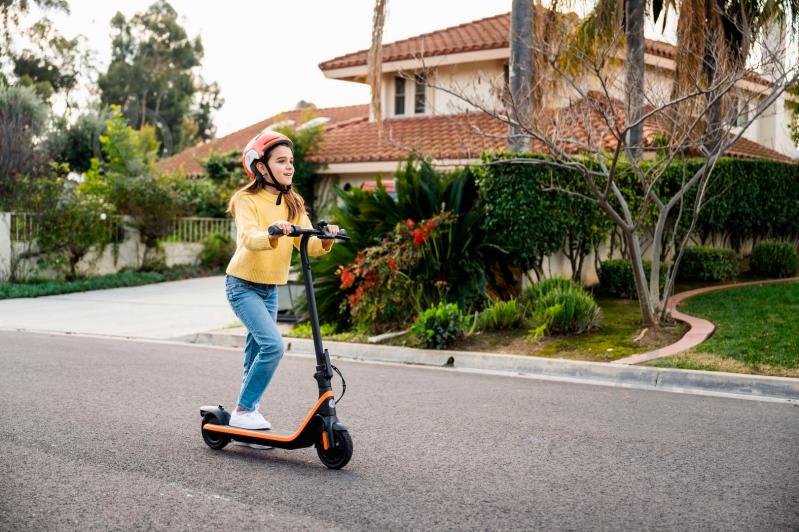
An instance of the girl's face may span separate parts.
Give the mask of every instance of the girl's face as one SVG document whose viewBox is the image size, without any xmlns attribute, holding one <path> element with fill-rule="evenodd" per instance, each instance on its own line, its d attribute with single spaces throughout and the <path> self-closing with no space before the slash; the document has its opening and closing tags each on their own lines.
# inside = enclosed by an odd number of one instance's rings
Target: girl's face
<svg viewBox="0 0 799 532">
<path fill-rule="evenodd" d="M 274 177 L 279 184 L 286 186 L 291 185 L 294 172 L 294 164 L 293 152 L 288 146 L 280 145 L 271 151 L 268 163 Z M 260 173 L 268 178 L 269 175 L 262 161 L 256 162 L 256 167 Z"/>
</svg>

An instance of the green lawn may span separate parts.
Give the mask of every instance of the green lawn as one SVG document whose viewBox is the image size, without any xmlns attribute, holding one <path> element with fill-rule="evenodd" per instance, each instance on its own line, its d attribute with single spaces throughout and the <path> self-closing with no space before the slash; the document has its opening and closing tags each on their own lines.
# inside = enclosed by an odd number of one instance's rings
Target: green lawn
<svg viewBox="0 0 799 532">
<path fill-rule="evenodd" d="M 731 289 L 697 296 L 688 300 L 680 306 L 680 311 L 707 319 L 716 325 L 716 330 L 711 338 L 688 353 L 653 361 L 651 365 L 692 369 L 731 371 L 790 376 L 799 376 L 799 283 L 784 283 Z"/>
</svg>

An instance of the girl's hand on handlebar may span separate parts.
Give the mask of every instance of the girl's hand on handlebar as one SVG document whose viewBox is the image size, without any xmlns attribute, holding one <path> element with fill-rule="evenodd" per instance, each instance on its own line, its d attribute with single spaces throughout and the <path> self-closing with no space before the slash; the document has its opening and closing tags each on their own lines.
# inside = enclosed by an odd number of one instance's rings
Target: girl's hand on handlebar
<svg viewBox="0 0 799 532">
<path fill-rule="evenodd" d="M 340 229 L 340 227 L 336 225 L 328 225 L 327 227 L 326 225 L 326 230 L 330 235 L 334 237 L 339 233 Z"/>
<path fill-rule="evenodd" d="M 270 225 L 278 227 L 283 231 L 283 235 L 289 235 L 293 230 L 292 224 L 285 220 L 277 220 Z M 279 237 L 280 235 L 275 236 Z"/>
</svg>

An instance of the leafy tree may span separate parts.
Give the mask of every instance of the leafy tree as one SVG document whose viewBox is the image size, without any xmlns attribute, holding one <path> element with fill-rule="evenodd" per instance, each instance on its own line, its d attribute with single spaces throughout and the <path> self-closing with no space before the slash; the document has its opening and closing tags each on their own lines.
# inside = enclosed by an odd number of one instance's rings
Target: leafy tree
<svg viewBox="0 0 799 532">
<path fill-rule="evenodd" d="M 140 129 L 146 124 L 157 126 L 164 153 L 170 153 L 172 149 L 189 146 L 200 140 L 211 138 L 215 135 L 210 113 L 222 106 L 218 85 L 205 83 L 196 72 L 204 55 L 200 36 L 190 39 L 178 20 L 178 14 L 166 0 L 158 0 L 145 11 L 135 14 L 129 21 L 120 11 L 113 17 L 111 24 L 113 32 L 112 59 L 107 71 L 98 78 L 102 103 L 120 105 L 129 123 Z"/>
<path fill-rule="evenodd" d="M 114 207 L 101 197 L 91 194 L 79 192 L 72 183 L 66 182 L 62 177 L 52 183 L 61 189 L 58 200 L 54 205 L 50 205 L 40 211 L 39 230 L 36 240 L 41 252 L 50 255 L 48 263 L 57 267 L 64 267 L 67 272 L 67 280 L 74 280 L 77 276 L 77 265 L 92 248 L 96 248 L 99 256 L 107 244 L 111 243 L 113 237 L 109 217 L 115 213 Z"/>
<path fill-rule="evenodd" d="M 69 13 L 69 5 L 67 0 L 34 0 L 31 2 L 28 0 L 2 0 L 0 3 L 0 18 L 2 22 L 3 34 L 2 32 L 3 45 L 0 49 L 0 59 L 4 59 L 9 55 L 8 51 L 12 48 L 11 38 L 19 28 L 20 21 L 22 17 L 29 13 L 31 5 L 35 4 L 43 10 L 55 10 Z"/>
<path fill-rule="evenodd" d="M 25 174 L 41 168 L 42 164 L 41 147 L 37 139 L 43 134 L 48 115 L 48 108 L 31 87 L 7 86 L 0 84 L 0 198 L 3 203 L 13 202 L 15 176 Z"/>
<path fill-rule="evenodd" d="M 99 108 L 86 111 L 78 116 L 74 123 L 68 125 L 63 118 L 57 119 L 48 141 L 51 155 L 55 161 L 68 164 L 71 171 L 83 173 L 90 169 L 92 158 L 98 156 L 101 148 L 100 137 L 106 134 L 106 122 L 114 116 L 112 110 Z"/>
<path fill-rule="evenodd" d="M 44 100 L 49 100 L 52 95 L 58 93 L 63 94 L 67 105 L 67 112 L 72 106 L 70 93 L 76 88 L 81 77 L 92 70 L 92 54 L 86 44 L 86 40 L 81 34 L 69 40 L 57 31 L 47 18 L 35 22 L 26 33 L 34 46 L 13 54 L 14 72 L 19 83 L 33 86 Z"/>
<path fill-rule="evenodd" d="M 159 148 L 154 128 L 147 126 L 138 131 L 128 125 L 118 108 L 113 108 L 114 115 L 106 124 L 106 133 L 100 137 L 103 160 L 93 159 L 85 180 L 80 186 L 82 192 L 104 197 L 117 208 L 118 212 L 131 217 L 131 225 L 138 230 L 145 250 L 141 269 L 156 269 L 163 260 L 159 255 L 158 241 L 172 232 L 174 218 L 188 214 L 189 202 L 180 187 L 184 180 L 183 176 L 170 176 L 157 174 L 155 170 L 155 156 Z"/>
</svg>

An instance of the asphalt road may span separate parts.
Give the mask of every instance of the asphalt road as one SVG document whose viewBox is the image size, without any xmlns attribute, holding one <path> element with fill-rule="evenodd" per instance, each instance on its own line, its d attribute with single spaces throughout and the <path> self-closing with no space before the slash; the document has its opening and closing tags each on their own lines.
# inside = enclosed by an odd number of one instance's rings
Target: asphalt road
<svg viewBox="0 0 799 532">
<path fill-rule="evenodd" d="M 792 405 L 544 381 L 441 370 L 339 361 L 349 387 L 338 413 L 350 429 L 356 447 L 352 461 L 343 471 L 329 471 L 319 462 L 313 449 L 264 451 L 230 446 L 218 452 L 205 447 L 199 433 L 199 405 L 211 403 L 233 404 L 238 387 L 241 355 L 232 350 L 89 338 L 0 332 L 0 444 L 0 530 L 126 529 L 310 529 L 314 530 L 549 529 L 789 530 L 799 528 L 799 408 Z M 312 359 L 286 356 L 264 400 L 264 410 L 276 428 L 294 429 L 315 399 Z"/>
</svg>

